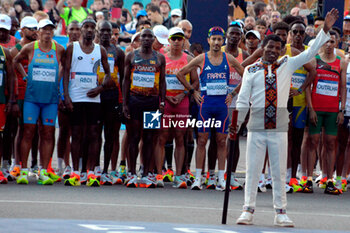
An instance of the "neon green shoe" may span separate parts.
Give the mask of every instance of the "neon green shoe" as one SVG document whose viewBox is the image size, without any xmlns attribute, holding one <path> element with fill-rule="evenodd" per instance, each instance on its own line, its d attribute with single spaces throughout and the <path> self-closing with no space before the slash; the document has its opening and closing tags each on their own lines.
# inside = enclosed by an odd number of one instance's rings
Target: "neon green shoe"
<svg viewBox="0 0 350 233">
<path fill-rule="evenodd" d="M 302 176 L 302 177 L 299 182 L 299 183 L 301 186 L 305 186 L 305 185 L 307 182 L 307 176 Z"/>
<path fill-rule="evenodd" d="M 29 183 L 28 178 L 28 169 L 22 169 L 20 172 L 20 174 L 17 179 L 17 184 L 27 184 Z"/>
<path fill-rule="evenodd" d="M 81 184 L 80 179 L 80 175 L 77 174 L 73 172 L 70 174 L 70 178 L 65 180 L 64 185 L 67 186 L 80 186 Z"/>
<path fill-rule="evenodd" d="M 293 189 L 293 192 L 302 192 L 303 190 L 302 186 L 301 186 L 296 178 L 291 178 L 289 183 L 290 187 L 291 185 Z"/>
<path fill-rule="evenodd" d="M 52 185 L 54 182 L 49 176 L 46 170 L 47 169 L 41 169 L 39 172 L 38 184 L 43 185 Z"/>
<path fill-rule="evenodd" d="M 91 172 L 88 176 L 88 177 L 86 185 L 90 187 L 98 187 L 100 186 L 100 182 L 98 181 L 96 176 L 92 173 Z"/>
<path fill-rule="evenodd" d="M 57 182 L 61 182 L 61 180 L 62 180 L 60 176 L 58 176 L 52 168 L 51 169 L 47 169 L 48 176 L 56 183 Z"/>
</svg>

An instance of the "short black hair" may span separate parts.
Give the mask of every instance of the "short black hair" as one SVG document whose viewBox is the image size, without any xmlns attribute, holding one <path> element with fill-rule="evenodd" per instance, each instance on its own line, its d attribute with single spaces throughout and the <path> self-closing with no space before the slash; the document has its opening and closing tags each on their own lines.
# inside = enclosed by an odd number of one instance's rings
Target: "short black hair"
<svg viewBox="0 0 350 233">
<path fill-rule="evenodd" d="M 148 20 L 140 20 L 142 21 L 138 21 L 136 25 L 136 29 L 141 25 L 147 24 L 151 26 L 152 26 L 151 22 Z"/>
<path fill-rule="evenodd" d="M 331 30 L 335 31 L 336 33 L 337 31 L 338 36 L 337 34 L 338 38 L 339 38 L 341 34 L 341 29 L 335 26 L 333 26 Z"/>
<path fill-rule="evenodd" d="M 289 32 L 289 28 L 288 24 L 282 21 L 281 22 L 275 23 L 272 27 L 272 29 L 274 33 L 278 30 L 284 30 L 288 33 Z"/>
<path fill-rule="evenodd" d="M 283 42 L 281 38 L 279 36 L 272 34 L 267 36 L 266 36 L 263 41 L 262 47 L 265 47 L 271 39 L 272 40 L 277 42 L 281 42 L 283 48 L 285 46 L 285 42 Z"/>
<path fill-rule="evenodd" d="M 160 15 L 160 8 L 157 6 L 153 4 L 152 4 L 148 7 L 147 11 L 156 12 L 158 12 Z"/>
<path fill-rule="evenodd" d="M 317 21 L 325 21 L 325 18 L 321 16 L 319 16 L 314 19 L 315 23 Z"/>
<path fill-rule="evenodd" d="M 189 49 L 191 53 L 195 53 L 193 52 L 196 51 L 200 54 L 203 53 L 203 48 L 201 44 L 199 43 L 192 43 Z"/>
<path fill-rule="evenodd" d="M 295 21 L 299 20 L 300 19 L 296 16 L 290 15 L 286 15 L 285 18 L 284 16 L 282 21 L 288 24 L 288 25 Z"/>
<path fill-rule="evenodd" d="M 119 29 L 120 31 L 120 26 L 116 23 L 112 22 L 111 25 L 112 25 L 112 29 Z"/>
<path fill-rule="evenodd" d="M 291 23 L 289 25 L 290 31 L 292 29 L 293 25 L 297 24 L 301 24 L 306 28 L 307 27 L 305 23 L 303 22 L 305 21 L 297 20 L 295 21 L 294 21 Z"/>
<path fill-rule="evenodd" d="M 263 12 L 264 10 L 264 9 L 267 5 L 263 2 L 257 2 L 254 4 L 254 8 L 255 16 L 258 17 L 258 16 L 262 10 Z"/>
<path fill-rule="evenodd" d="M 331 36 L 334 35 L 338 41 L 339 37 L 340 39 L 340 34 L 335 30 L 333 29 L 329 31 L 329 33 Z"/>
<path fill-rule="evenodd" d="M 256 21 L 256 25 L 259 25 L 267 27 L 266 22 L 265 20 L 259 19 Z"/>
<path fill-rule="evenodd" d="M 139 5 L 142 10 L 144 7 L 144 5 L 140 2 L 136 1 L 131 5 Z"/>
</svg>

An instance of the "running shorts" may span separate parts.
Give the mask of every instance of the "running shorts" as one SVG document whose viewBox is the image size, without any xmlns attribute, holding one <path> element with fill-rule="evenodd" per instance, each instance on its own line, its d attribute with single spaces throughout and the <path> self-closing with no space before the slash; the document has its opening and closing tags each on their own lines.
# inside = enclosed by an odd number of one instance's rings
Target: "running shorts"
<svg viewBox="0 0 350 233">
<path fill-rule="evenodd" d="M 179 104 L 175 105 L 171 104 L 170 102 L 166 100 L 165 103 L 163 118 L 163 126 L 170 126 L 170 122 L 176 124 L 176 129 L 182 129 L 186 130 L 187 119 L 189 119 L 189 98 L 186 96 Z M 181 124 L 185 124 L 182 127 Z M 182 123 L 179 122 L 184 122 Z"/>
<path fill-rule="evenodd" d="M 4 130 L 6 122 L 6 115 L 5 111 L 6 107 L 6 104 L 0 104 L 0 132 L 2 132 Z"/>
<path fill-rule="evenodd" d="M 316 134 L 320 134 L 321 132 L 322 127 L 324 127 L 326 136 L 327 135 L 332 135 L 336 136 L 338 131 L 338 127 L 336 122 L 337 120 L 337 118 L 338 112 L 330 112 L 316 111 L 317 117 L 317 126 L 313 125 L 310 121 L 309 126 L 309 134 L 312 135 Z"/>
<path fill-rule="evenodd" d="M 43 125 L 50 126 L 55 126 L 56 118 L 57 117 L 58 105 L 55 103 L 43 104 L 45 103 L 35 103 L 24 101 L 23 108 L 23 123 L 26 124 L 37 124 L 38 118 L 39 120 L 39 115 Z"/>
<path fill-rule="evenodd" d="M 157 96 L 152 96 L 134 95 L 130 95 L 129 102 L 129 111 L 131 119 L 141 121 L 143 122 L 143 116 L 144 112 L 157 111 L 159 108 L 159 97 Z"/>
<path fill-rule="evenodd" d="M 86 123 L 88 125 L 96 125 L 100 124 L 101 120 L 101 107 L 100 103 L 84 102 L 74 102 L 73 105 L 73 112 L 71 112 L 70 117 L 70 121 L 71 125 L 76 126 L 81 125 Z"/>
</svg>

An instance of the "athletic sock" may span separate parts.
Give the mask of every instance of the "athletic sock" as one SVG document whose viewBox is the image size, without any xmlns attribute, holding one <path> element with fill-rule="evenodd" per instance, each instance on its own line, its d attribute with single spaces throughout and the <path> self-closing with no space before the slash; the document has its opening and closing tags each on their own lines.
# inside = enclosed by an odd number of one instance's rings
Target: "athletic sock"
<svg viewBox="0 0 350 233">
<path fill-rule="evenodd" d="M 126 161 L 125 160 L 121 160 L 120 162 L 120 166 L 126 166 Z"/>
<path fill-rule="evenodd" d="M 79 170 L 82 170 L 82 164 L 83 158 L 79 158 Z"/>
<path fill-rule="evenodd" d="M 286 182 L 286 183 L 290 183 L 289 182 L 291 178 L 292 169 L 291 168 L 287 168 Z"/>
<path fill-rule="evenodd" d="M 209 175 L 211 176 L 215 176 L 215 170 L 209 170 Z"/>
<path fill-rule="evenodd" d="M 196 179 L 201 178 L 202 169 L 196 169 Z"/>
<path fill-rule="evenodd" d="M 224 179 L 225 170 L 220 170 L 219 169 L 218 174 L 219 181 Z"/>
<path fill-rule="evenodd" d="M 58 169 L 61 170 L 62 170 L 62 166 L 64 161 L 62 158 L 58 158 Z"/>
</svg>

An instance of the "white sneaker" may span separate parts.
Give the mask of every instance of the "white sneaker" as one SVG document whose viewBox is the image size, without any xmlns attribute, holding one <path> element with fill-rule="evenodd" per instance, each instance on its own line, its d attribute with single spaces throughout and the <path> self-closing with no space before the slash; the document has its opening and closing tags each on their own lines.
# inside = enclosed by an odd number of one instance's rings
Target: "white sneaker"
<svg viewBox="0 0 350 233">
<path fill-rule="evenodd" d="M 131 175 L 131 173 L 128 177 L 128 179 L 126 185 L 129 189 L 129 187 L 133 187 L 137 188 L 139 186 L 138 179 L 137 175 Z"/>
<path fill-rule="evenodd" d="M 263 180 L 260 180 L 258 184 L 258 192 L 264 192 L 265 193 L 267 191 L 265 183 Z"/>
<path fill-rule="evenodd" d="M 216 177 L 214 176 L 210 176 L 207 183 L 206 188 L 209 189 L 215 189 L 216 187 Z"/>
<path fill-rule="evenodd" d="M 110 176 L 106 173 L 103 173 L 101 176 L 100 180 L 100 184 L 103 185 L 112 185 L 112 180 Z"/>
<path fill-rule="evenodd" d="M 340 180 L 336 180 L 336 182 L 335 187 L 340 190 L 344 189 L 343 188 L 342 185 L 342 181 Z"/>
<path fill-rule="evenodd" d="M 294 223 L 293 222 L 287 215 L 288 214 L 276 214 L 275 217 L 274 221 L 274 225 L 284 227 L 294 227 Z"/>
<path fill-rule="evenodd" d="M 287 182 L 285 185 L 285 189 L 286 193 L 293 193 L 293 187 L 291 187 Z"/>
<path fill-rule="evenodd" d="M 64 168 L 63 176 L 62 174 L 63 179 L 69 179 L 70 177 L 70 173 L 71 175 L 72 170 L 70 166 L 66 166 L 65 170 Z"/>
<path fill-rule="evenodd" d="M 315 179 L 315 183 L 317 183 L 318 184 L 321 180 L 323 177 L 322 178 L 322 173 Z"/>
<path fill-rule="evenodd" d="M 245 225 L 252 225 L 253 223 L 253 214 L 249 212 L 245 211 L 243 211 L 239 218 L 236 220 L 236 224 Z"/>
<path fill-rule="evenodd" d="M 219 191 L 224 191 L 226 186 L 226 181 L 223 179 L 219 180 L 218 181 L 215 189 Z"/>
<path fill-rule="evenodd" d="M 155 188 L 156 186 L 156 185 L 152 177 L 148 176 L 144 176 L 146 177 L 142 177 L 140 180 L 139 185 L 140 188 Z"/>
<path fill-rule="evenodd" d="M 94 173 L 98 181 L 100 181 L 101 175 L 102 175 L 102 171 L 100 167 L 101 166 L 96 166 L 94 169 Z"/>
<path fill-rule="evenodd" d="M 201 190 L 202 188 L 201 182 L 201 178 L 196 178 L 191 186 L 191 190 Z"/>
<path fill-rule="evenodd" d="M 269 177 L 265 180 L 265 187 L 268 189 L 272 189 L 272 179 L 273 178 Z"/>
<path fill-rule="evenodd" d="M 82 172 L 80 176 L 80 180 L 81 184 L 85 185 L 87 182 L 87 172 Z"/>
<path fill-rule="evenodd" d="M 234 176 L 231 175 L 231 179 L 230 184 L 231 187 L 229 187 L 233 190 L 242 190 L 243 188 L 243 187 Z"/>
</svg>

